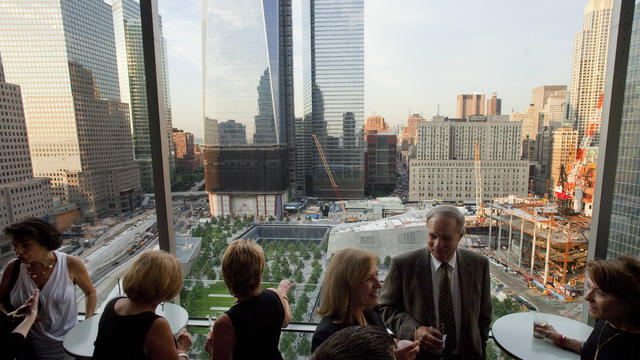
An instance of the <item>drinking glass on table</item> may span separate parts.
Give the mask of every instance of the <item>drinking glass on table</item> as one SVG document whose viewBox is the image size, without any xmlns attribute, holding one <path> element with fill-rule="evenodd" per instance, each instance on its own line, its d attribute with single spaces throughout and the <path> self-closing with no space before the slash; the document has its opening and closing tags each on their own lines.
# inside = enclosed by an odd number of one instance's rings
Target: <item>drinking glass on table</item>
<svg viewBox="0 0 640 360">
<path fill-rule="evenodd" d="M 541 327 L 543 328 L 547 326 L 548 321 L 547 314 L 539 312 L 534 312 L 533 315 L 533 323 L 534 327 L 533 332 L 533 336 L 540 339 L 545 337 L 543 333 L 536 331 L 536 325 L 537 327 Z"/>
</svg>

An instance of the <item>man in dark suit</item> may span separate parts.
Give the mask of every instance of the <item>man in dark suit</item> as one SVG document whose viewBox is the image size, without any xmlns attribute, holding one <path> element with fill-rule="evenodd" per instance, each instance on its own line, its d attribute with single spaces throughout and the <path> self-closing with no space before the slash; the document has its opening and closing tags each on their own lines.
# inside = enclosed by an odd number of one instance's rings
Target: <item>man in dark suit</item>
<svg viewBox="0 0 640 360">
<path fill-rule="evenodd" d="M 383 284 L 380 305 L 384 321 L 401 339 L 420 340 L 420 352 L 416 359 L 484 359 L 492 311 L 491 302 L 488 259 L 484 256 L 465 249 L 458 249 L 458 245 L 464 233 L 464 216 L 454 206 L 440 205 L 430 210 L 426 216 L 427 230 L 427 248 L 404 253 L 392 259 L 389 272 Z"/>
</svg>

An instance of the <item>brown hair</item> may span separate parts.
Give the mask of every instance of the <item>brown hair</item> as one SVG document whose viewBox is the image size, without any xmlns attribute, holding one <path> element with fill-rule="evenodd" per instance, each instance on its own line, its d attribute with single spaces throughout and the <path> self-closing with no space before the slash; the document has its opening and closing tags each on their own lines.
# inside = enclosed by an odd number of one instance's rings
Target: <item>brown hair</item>
<svg viewBox="0 0 640 360">
<path fill-rule="evenodd" d="M 335 253 L 329 262 L 326 271 L 321 293 L 321 302 L 319 307 L 317 313 L 325 317 L 332 316 L 337 317 L 336 324 L 342 324 L 351 325 L 356 323 L 354 316 L 349 313 L 349 307 L 351 300 L 351 294 L 357 283 L 365 279 L 372 266 L 378 265 L 379 260 L 377 256 L 370 252 L 358 249 L 346 248 Z"/>
<path fill-rule="evenodd" d="M 377 326 L 350 326 L 339 331 L 333 334 L 316 349 L 310 360 L 391 360 L 395 359 L 394 355 L 395 345 L 393 338 L 381 327 Z"/>
<path fill-rule="evenodd" d="M 222 258 L 222 273 L 225 284 L 232 295 L 238 298 L 241 297 L 254 296 L 260 293 L 261 289 L 261 279 L 265 264 L 265 259 L 262 247 L 254 241 L 242 239 L 238 239 L 231 242 L 227 248 Z"/>
<path fill-rule="evenodd" d="M 4 229 L 4 233 L 14 241 L 18 243 L 22 243 L 30 239 L 32 239 L 48 250 L 53 250 L 57 249 L 61 246 L 62 242 L 61 234 L 55 226 L 49 222 L 38 218 L 30 218 L 23 221 L 10 225 Z"/>
<path fill-rule="evenodd" d="M 144 253 L 138 257 L 127 271 L 123 279 L 124 290 L 128 298 L 135 302 L 147 304 L 157 303 L 173 299 L 180 291 L 182 287 L 182 264 L 175 256 L 160 250 L 152 250 Z"/>
<path fill-rule="evenodd" d="M 640 326 L 640 261 L 629 256 L 621 255 L 614 259 L 600 260 L 592 260 L 587 263 L 587 269 L 590 280 L 603 291 L 614 296 L 626 304 L 630 321 L 636 326 Z"/>
</svg>

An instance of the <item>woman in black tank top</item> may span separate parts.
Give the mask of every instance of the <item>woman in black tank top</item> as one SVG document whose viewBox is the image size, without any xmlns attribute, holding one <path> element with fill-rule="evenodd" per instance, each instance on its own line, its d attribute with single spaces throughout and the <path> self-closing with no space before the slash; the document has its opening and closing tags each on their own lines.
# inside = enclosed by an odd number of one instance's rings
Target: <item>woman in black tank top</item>
<svg viewBox="0 0 640 360">
<path fill-rule="evenodd" d="M 281 360 L 282 356 L 278 349 L 281 328 L 288 325 L 290 318 L 290 310 L 286 296 L 293 285 L 289 280 L 282 280 L 277 289 L 271 289 L 261 290 L 261 279 L 265 264 L 265 260 L 262 248 L 254 241 L 239 239 L 234 241 L 229 245 L 222 258 L 222 274 L 226 285 L 230 292 L 236 299 L 235 304 L 215 321 L 212 333 L 207 340 L 206 350 L 211 354 L 211 360 L 230 359 L 239 360 L 248 359 Z"/>
<path fill-rule="evenodd" d="M 182 265 L 176 257 L 163 251 L 150 251 L 141 255 L 128 270 L 123 279 L 124 290 L 127 296 L 113 299 L 106 306 L 100 320 L 93 356 L 93 360 L 110 359 L 170 359 L 181 360 L 188 359 L 187 351 L 191 344 L 190 336 L 184 329 L 175 339 L 167 320 L 155 313 L 155 309 L 161 302 L 173 299 L 180 291 L 182 287 Z"/>
</svg>

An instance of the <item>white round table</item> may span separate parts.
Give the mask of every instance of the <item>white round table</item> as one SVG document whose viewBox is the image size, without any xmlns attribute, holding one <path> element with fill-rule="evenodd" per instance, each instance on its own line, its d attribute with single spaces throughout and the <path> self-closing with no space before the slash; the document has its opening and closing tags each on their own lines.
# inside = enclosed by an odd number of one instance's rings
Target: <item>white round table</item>
<svg viewBox="0 0 640 360">
<path fill-rule="evenodd" d="M 517 359 L 543 359 L 548 360 L 565 359 L 571 359 L 580 360 L 580 355 L 570 351 L 562 349 L 557 346 L 549 339 L 538 339 L 533 336 L 533 312 L 523 312 L 519 313 L 515 313 L 504 316 L 495 321 L 492 327 L 493 338 L 497 345 L 508 354 Z M 581 341 L 585 341 L 591 333 L 593 328 L 583 323 L 557 315 L 545 314 L 547 323 L 551 325 L 560 333 L 570 338 L 577 339 Z"/>
<path fill-rule="evenodd" d="M 66 334 L 63 344 L 65 351 L 72 356 L 79 359 L 91 359 L 94 349 L 94 343 L 98 333 L 98 329 L 100 318 L 100 314 L 96 314 L 90 318 L 80 322 Z M 169 322 L 172 332 L 176 334 L 187 325 L 188 315 L 186 310 L 177 304 L 168 303 L 159 305 L 156 309 L 156 314 L 164 317 Z"/>
</svg>

